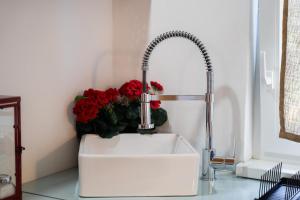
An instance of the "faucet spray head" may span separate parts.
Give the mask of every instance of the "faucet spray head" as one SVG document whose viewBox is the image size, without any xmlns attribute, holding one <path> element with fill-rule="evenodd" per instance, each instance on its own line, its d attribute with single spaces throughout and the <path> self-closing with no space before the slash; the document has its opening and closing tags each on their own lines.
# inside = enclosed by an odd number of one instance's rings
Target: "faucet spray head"
<svg viewBox="0 0 300 200">
<path fill-rule="evenodd" d="M 147 93 L 142 93 L 141 98 L 141 124 L 139 124 L 138 129 L 143 130 L 145 130 L 154 129 L 154 125 L 155 124 L 151 123 L 151 106 L 150 108 L 151 95 Z"/>
</svg>

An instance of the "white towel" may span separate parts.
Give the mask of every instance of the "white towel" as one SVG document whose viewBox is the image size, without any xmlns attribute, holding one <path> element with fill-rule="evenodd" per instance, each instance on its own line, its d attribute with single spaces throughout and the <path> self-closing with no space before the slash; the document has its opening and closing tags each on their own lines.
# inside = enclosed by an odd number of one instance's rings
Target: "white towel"
<svg viewBox="0 0 300 200">
<path fill-rule="evenodd" d="M 13 177 L 13 183 L 15 183 L 15 176 L 14 178 L 15 170 L 15 153 L 14 134 L 12 127 L 2 126 L 0 128 L 0 174 L 7 174 Z"/>
<path fill-rule="evenodd" d="M 10 184 L 0 184 L 0 200 L 13 195 L 15 193 L 15 189 L 14 185 Z"/>
</svg>

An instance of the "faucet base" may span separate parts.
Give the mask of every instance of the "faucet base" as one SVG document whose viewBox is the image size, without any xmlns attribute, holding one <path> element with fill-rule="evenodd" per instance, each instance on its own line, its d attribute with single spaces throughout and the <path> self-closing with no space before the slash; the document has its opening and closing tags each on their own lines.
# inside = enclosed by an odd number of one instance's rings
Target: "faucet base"
<svg viewBox="0 0 300 200">
<path fill-rule="evenodd" d="M 138 127 L 138 129 L 148 129 L 146 130 L 150 129 L 154 129 L 155 128 L 154 124 L 139 124 Z"/>
<path fill-rule="evenodd" d="M 211 150 L 206 148 L 202 150 L 202 173 L 201 180 L 210 181 L 214 181 L 215 179 L 215 170 L 211 164 L 211 160 L 214 155 L 214 152 Z"/>
</svg>

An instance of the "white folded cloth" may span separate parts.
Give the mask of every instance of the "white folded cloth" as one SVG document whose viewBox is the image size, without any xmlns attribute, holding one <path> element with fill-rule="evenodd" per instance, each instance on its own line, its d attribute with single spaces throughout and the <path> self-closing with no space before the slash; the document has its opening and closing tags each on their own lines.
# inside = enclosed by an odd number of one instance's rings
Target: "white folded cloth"
<svg viewBox="0 0 300 200">
<path fill-rule="evenodd" d="M 0 184 L 0 200 L 13 195 L 15 192 L 15 186 L 12 184 Z"/>
</svg>

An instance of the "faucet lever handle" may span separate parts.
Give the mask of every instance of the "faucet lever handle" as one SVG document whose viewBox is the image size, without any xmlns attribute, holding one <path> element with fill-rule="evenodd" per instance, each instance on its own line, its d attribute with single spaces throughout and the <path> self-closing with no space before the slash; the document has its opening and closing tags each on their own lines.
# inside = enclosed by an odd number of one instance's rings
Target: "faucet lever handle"
<svg viewBox="0 0 300 200">
<path fill-rule="evenodd" d="M 151 100 L 158 100 L 169 101 L 186 100 L 198 100 L 205 101 L 206 99 L 206 95 L 151 95 Z"/>
</svg>

